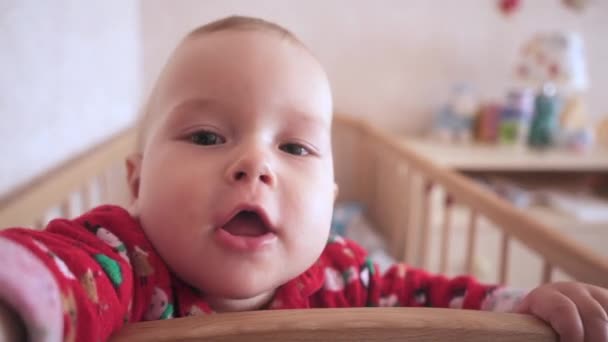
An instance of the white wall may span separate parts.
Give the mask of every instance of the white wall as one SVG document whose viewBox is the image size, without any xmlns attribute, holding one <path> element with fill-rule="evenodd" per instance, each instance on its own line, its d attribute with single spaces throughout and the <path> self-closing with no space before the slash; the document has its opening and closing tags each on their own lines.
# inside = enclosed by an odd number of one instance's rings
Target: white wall
<svg viewBox="0 0 608 342">
<path fill-rule="evenodd" d="M 238 14 L 258 16 L 280 23 L 293 31 L 317 54 L 329 73 L 334 88 L 337 110 L 372 117 L 380 124 L 396 131 L 415 132 L 424 128 L 429 122 L 431 110 L 446 92 L 451 82 L 462 80 L 469 81 L 478 87 L 483 97 L 500 97 L 511 82 L 518 49 L 522 43 L 539 30 L 567 29 L 581 31 L 586 42 L 589 58 L 590 81 L 593 86 L 588 95 L 590 113 L 595 115 L 608 114 L 608 98 L 603 94 L 608 87 L 608 19 L 608 0 L 590 1 L 590 6 L 582 15 L 563 6 L 561 0 L 523 0 L 521 10 L 511 17 L 504 17 L 498 10 L 495 0 L 460 0 L 456 1 L 434 0 L 312 0 L 308 1 L 262 0 L 224 0 L 212 1 L 184 0 L 180 1 L 142 0 L 142 25 L 144 53 L 145 86 L 149 87 L 170 50 L 178 39 L 193 27 L 225 15 Z"/>
<path fill-rule="evenodd" d="M 100 1 L 57 0 L 51 1 L 24 0 L 0 0 L 0 138 L 0 195 L 65 159 L 125 127 L 133 120 L 140 98 L 140 68 L 139 9 L 137 1 L 110 0 Z"/>
</svg>

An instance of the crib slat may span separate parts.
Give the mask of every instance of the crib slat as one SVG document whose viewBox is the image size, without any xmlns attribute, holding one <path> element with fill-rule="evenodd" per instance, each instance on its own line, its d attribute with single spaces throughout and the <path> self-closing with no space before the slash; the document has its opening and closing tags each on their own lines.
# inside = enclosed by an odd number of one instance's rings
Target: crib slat
<svg viewBox="0 0 608 342">
<path fill-rule="evenodd" d="M 109 198 L 109 191 L 110 193 L 109 186 L 108 177 L 106 172 L 104 172 L 97 176 L 97 181 L 99 189 L 99 199 L 102 204 L 104 204 L 108 202 Z"/>
<path fill-rule="evenodd" d="M 388 222 L 388 235 L 393 241 L 391 251 L 391 255 L 404 255 L 409 252 L 407 251 L 408 247 L 406 243 L 407 229 L 403 219 L 405 201 L 404 200 L 403 186 L 404 182 L 404 171 L 403 166 L 393 154 L 390 154 L 386 157 L 390 159 L 386 163 L 387 180 L 385 183 L 385 203 Z"/>
<path fill-rule="evenodd" d="M 446 273 L 447 270 L 449 251 L 450 246 L 449 241 L 451 236 L 452 224 L 452 214 L 453 200 L 451 194 L 447 193 L 446 194 L 444 205 L 444 210 L 443 227 L 441 237 L 440 258 L 440 262 L 439 273 Z"/>
<path fill-rule="evenodd" d="M 466 252 L 466 272 L 471 275 L 475 272 L 473 268 L 477 237 L 477 229 L 478 213 L 475 209 L 471 208 L 470 212 L 467 243 Z"/>
<path fill-rule="evenodd" d="M 379 189 L 380 181 L 379 183 L 380 164 L 380 156 L 378 156 L 377 151 L 375 144 L 371 143 L 367 147 L 367 152 L 369 156 L 369 176 L 368 183 L 369 189 L 368 196 L 369 200 L 367 204 L 369 213 L 373 221 L 380 225 L 379 210 L 379 206 L 378 202 L 379 196 Z"/>
<path fill-rule="evenodd" d="M 387 156 L 379 153 L 379 148 L 377 148 L 376 153 L 377 159 L 376 164 L 376 168 L 375 195 L 374 199 L 375 205 L 375 217 L 381 231 L 386 235 L 389 229 L 390 224 L 389 219 L 389 215 L 387 214 L 388 206 L 386 203 L 387 197 L 387 189 L 386 185 L 388 176 L 387 171 L 386 160 Z"/>
<path fill-rule="evenodd" d="M 403 261 L 407 263 L 412 263 L 412 259 L 414 258 L 415 238 L 416 232 L 414 231 L 415 227 L 411 224 L 412 202 L 411 194 L 412 190 L 412 171 L 406 164 L 402 163 L 399 166 L 399 179 L 403 181 L 403 189 L 400 197 L 403 208 L 396 208 L 401 212 L 399 213 L 401 220 L 399 221 L 402 226 L 403 232 L 403 243 L 404 247 L 403 254 Z"/>
<path fill-rule="evenodd" d="M 432 200 L 431 196 L 433 185 L 429 180 L 422 179 L 421 199 L 420 200 L 421 207 L 419 212 L 420 216 L 420 246 L 418 252 L 418 259 L 419 267 L 426 268 L 428 267 L 428 258 L 430 242 L 429 238 L 431 227 L 430 214 L 432 210 Z M 416 202 L 416 199 L 412 200 Z"/>
<path fill-rule="evenodd" d="M 552 278 L 553 270 L 553 265 L 545 259 L 543 263 L 542 274 L 541 283 L 543 284 L 551 282 Z"/>
<path fill-rule="evenodd" d="M 510 239 L 511 239 L 509 235 L 505 233 L 502 234 L 501 247 L 500 261 L 499 268 L 499 284 L 507 284 L 507 277 L 509 266 L 509 254 L 510 248 L 509 250 Z"/>
<path fill-rule="evenodd" d="M 59 207 L 60 215 L 63 218 L 67 218 L 71 219 L 73 214 L 70 198 L 68 197 L 62 201 Z"/>
<path fill-rule="evenodd" d="M 45 225 L 44 223 L 44 219 L 42 218 L 38 218 L 40 219 L 36 219 L 36 220 L 33 227 L 34 229 L 39 230 L 43 229 Z"/>
<path fill-rule="evenodd" d="M 398 219 L 398 214 L 394 209 L 399 206 L 397 198 L 399 189 L 397 184 L 395 175 L 396 167 L 394 154 L 390 153 L 379 153 L 378 167 L 377 192 L 376 202 L 378 222 L 383 235 L 391 241 L 389 248 L 391 255 L 395 256 L 399 256 L 403 254 L 403 249 L 404 245 L 400 242 L 403 237 L 402 227 L 399 227 L 397 223 Z"/>
<path fill-rule="evenodd" d="M 360 130 L 353 130 L 351 139 L 352 139 L 354 147 L 354 151 L 358 151 L 357 153 L 351 152 L 354 160 L 348 163 L 346 167 L 348 167 L 356 173 L 352 180 L 352 186 L 356 187 L 355 192 L 356 198 L 363 199 L 367 202 L 363 203 L 369 208 L 371 206 L 369 202 L 371 198 L 371 185 L 370 183 L 372 175 L 371 154 L 368 138 L 361 134 Z"/>
<path fill-rule="evenodd" d="M 361 187 L 360 194 L 361 198 L 365 199 L 365 203 L 371 214 L 373 217 L 375 206 L 375 196 L 377 175 L 376 172 L 377 168 L 376 164 L 377 158 L 375 153 L 373 144 L 367 136 L 359 136 L 360 140 L 359 144 L 363 144 L 361 147 L 361 151 L 360 160 L 364 162 L 360 167 L 359 173 L 363 176 L 361 179 L 356 182 L 361 182 L 359 186 Z M 359 166 L 353 165 L 353 168 L 358 169 Z"/>
<path fill-rule="evenodd" d="M 83 186 L 79 192 L 79 199 L 81 206 L 81 212 L 85 212 L 91 209 L 92 207 L 92 197 L 90 186 L 88 183 L 83 185 Z"/>
</svg>

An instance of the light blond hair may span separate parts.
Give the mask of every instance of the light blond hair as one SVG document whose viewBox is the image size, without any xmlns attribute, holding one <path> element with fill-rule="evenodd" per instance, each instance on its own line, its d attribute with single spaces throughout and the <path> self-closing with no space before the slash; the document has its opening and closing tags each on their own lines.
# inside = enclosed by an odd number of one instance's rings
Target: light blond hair
<svg viewBox="0 0 608 342">
<path fill-rule="evenodd" d="M 198 27 L 189 32 L 181 41 L 178 47 L 189 40 L 205 34 L 210 34 L 223 31 L 259 31 L 277 35 L 279 38 L 288 40 L 296 45 L 308 50 L 305 46 L 295 35 L 285 28 L 277 24 L 259 18 L 242 16 L 235 15 L 223 18 Z M 137 139 L 136 152 L 142 153 L 144 148 L 153 123 L 158 116 L 154 108 L 153 100 L 156 93 L 158 84 L 164 72 L 164 67 L 147 100 L 141 110 L 138 116 L 137 129 Z"/>
</svg>

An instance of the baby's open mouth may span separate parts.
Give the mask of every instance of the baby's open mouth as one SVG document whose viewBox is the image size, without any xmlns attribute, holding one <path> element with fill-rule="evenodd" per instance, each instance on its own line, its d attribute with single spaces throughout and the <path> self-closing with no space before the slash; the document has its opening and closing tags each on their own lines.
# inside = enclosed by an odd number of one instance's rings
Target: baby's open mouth
<svg viewBox="0 0 608 342">
<path fill-rule="evenodd" d="M 258 237 L 270 232 L 269 227 L 265 224 L 263 220 L 256 212 L 243 210 L 238 213 L 221 228 L 232 235 L 237 236 Z"/>
</svg>

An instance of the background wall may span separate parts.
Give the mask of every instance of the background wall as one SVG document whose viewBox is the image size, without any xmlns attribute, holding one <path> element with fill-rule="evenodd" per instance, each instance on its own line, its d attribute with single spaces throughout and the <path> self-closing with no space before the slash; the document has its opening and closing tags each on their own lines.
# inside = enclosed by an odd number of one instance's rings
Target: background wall
<svg viewBox="0 0 608 342">
<path fill-rule="evenodd" d="M 149 0 L 79 2 L 75 0 L 60 0 L 49 2 L 30 0 L 3 0 L 0 4 L 0 133 L 4 140 L 0 147 L 0 195 L 51 166 L 132 122 L 142 97 L 147 91 L 177 40 L 195 26 L 226 15 L 238 14 L 259 16 L 280 23 L 293 31 L 316 53 L 327 70 L 333 85 L 337 110 L 358 116 L 365 116 L 396 132 L 417 133 L 429 125 L 432 110 L 441 101 L 452 83 L 463 80 L 473 83 L 483 97 L 500 97 L 511 82 L 519 46 L 537 31 L 565 29 L 580 31 L 585 41 L 591 88 L 587 95 L 589 112 L 595 116 L 608 114 L 608 98 L 603 94 L 608 87 L 608 47 L 605 40 L 608 35 L 608 0 L 591 0 L 586 12 L 578 13 L 563 7 L 560 0 L 523 0 L 522 9 L 507 18 L 497 11 L 496 0 L 445 0 L 306 0 L 183 0 L 179 1 Z"/>
<path fill-rule="evenodd" d="M 0 137 L 0 195 L 60 162 L 98 142 L 132 122 L 140 99 L 140 77 L 141 53 L 138 2 L 118 0 L 90 1 L 68 0 L 48 1 L 26 0 L 0 0 Z"/>
<path fill-rule="evenodd" d="M 447 92 L 451 83 L 464 80 L 473 83 L 484 97 L 500 97 L 513 79 L 514 67 L 520 46 L 537 31 L 567 29 L 581 32 L 587 46 L 591 88 L 588 95 L 590 113 L 595 115 L 608 114 L 608 100 L 604 94 L 608 85 L 608 46 L 605 42 L 608 34 L 608 0 L 592 0 L 586 11 L 579 13 L 564 7 L 561 0 L 523 0 L 521 9 L 508 18 L 499 13 L 495 0 L 463 0 L 455 1 L 433 0 L 330 0 L 324 1 L 270 0 L 180 1 L 148 0 L 141 2 L 143 42 L 144 85 L 148 87 L 177 39 L 195 26 L 226 15 L 237 14 L 258 16 L 280 23 L 294 32 L 316 53 L 328 72 L 334 86 L 336 109 L 355 115 L 369 116 L 385 127 L 401 132 L 418 132 L 429 124 L 430 111 Z"/>
</svg>

